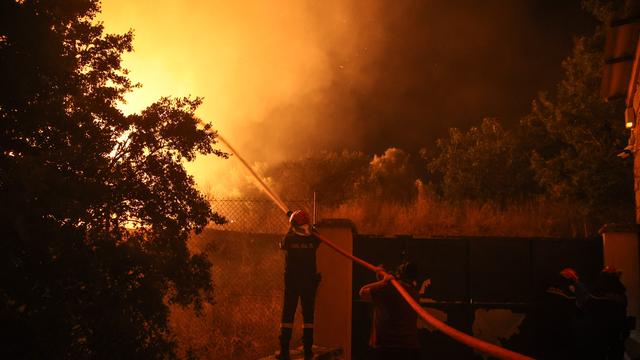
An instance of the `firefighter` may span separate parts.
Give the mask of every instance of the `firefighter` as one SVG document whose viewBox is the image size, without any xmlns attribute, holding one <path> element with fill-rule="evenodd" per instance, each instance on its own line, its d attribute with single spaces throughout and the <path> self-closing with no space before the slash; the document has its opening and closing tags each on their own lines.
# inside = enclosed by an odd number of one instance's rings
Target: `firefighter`
<svg viewBox="0 0 640 360">
<path fill-rule="evenodd" d="M 359 293 L 362 299 L 373 303 L 373 319 L 370 337 L 370 346 L 377 360 L 415 360 L 420 358 L 420 352 L 418 340 L 417 321 L 417 315 L 408 303 L 404 300 L 391 283 L 393 276 L 386 274 L 379 281 L 365 285 L 360 289 Z M 416 285 L 418 268 L 414 263 L 406 262 L 398 267 L 396 278 L 413 298 L 418 302 L 419 294 Z"/>
<path fill-rule="evenodd" d="M 585 305 L 585 309 L 591 321 L 590 354 L 593 359 L 623 360 L 624 356 L 624 343 L 629 334 L 626 312 L 627 304 L 626 289 L 620 280 L 621 272 L 611 266 L 606 266 L 600 273 Z"/>
<path fill-rule="evenodd" d="M 312 348 L 313 342 L 314 310 L 316 290 L 320 280 L 320 276 L 316 269 L 316 251 L 321 241 L 315 236 L 308 214 L 303 210 L 297 210 L 288 213 L 290 226 L 288 231 L 280 244 L 280 248 L 285 251 L 284 290 L 284 296 L 279 340 L 280 344 L 280 352 L 276 359 L 289 359 L 289 345 L 292 334 L 294 317 L 299 298 L 302 306 L 303 323 L 303 337 L 304 359 L 313 359 L 313 353 Z"/>
<path fill-rule="evenodd" d="M 576 285 L 580 283 L 578 273 L 573 268 L 566 268 L 553 275 L 550 285 L 540 297 L 536 315 L 536 349 L 540 358 L 551 360 L 562 360 L 577 359 L 578 343 L 580 331 L 577 327 L 581 320 L 576 291 Z"/>
</svg>

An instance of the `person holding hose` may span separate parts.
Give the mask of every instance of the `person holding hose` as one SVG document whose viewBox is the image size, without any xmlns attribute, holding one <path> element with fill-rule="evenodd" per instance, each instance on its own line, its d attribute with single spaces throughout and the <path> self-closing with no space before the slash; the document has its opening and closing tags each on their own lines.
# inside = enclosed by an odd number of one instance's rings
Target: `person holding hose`
<svg viewBox="0 0 640 360">
<path fill-rule="evenodd" d="M 280 342 L 280 352 L 276 358 L 280 360 L 290 360 L 289 345 L 292 334 L 295 313 L 299 298 L 301 303 L 303 319 L 303 337 L 304 359 L 309 360 L 313 358 L 313 350 L 314 312 L 316 291 L 321 277 L 317 272 L 316 265 L 316 251 L 321 242 L 314 234 L 308 214 L 304 210 L 288 211 L 290 227 L 280 244 L 280 248 L 285 251 L 284 294 L 279 342 Z"/>
<path fill-rule="evenodd" d="M 370 345 L 375 355 L 375 360 L 416 360 L 420 358 L 420 352 L 418 340 L 417 321 L 417 314 L 395 289 L 391 282 L 394 277 L 386 272 L 379 272 L 378 275 L 380 279 L 376 282 L 365 285 L 360 289 L 359 294 L 363 300 L 373 302 L 373 319 L 370 340 Z M 396 278 L 416 302 L 419 296 L 416 284 L 418 270 L 415 263 L 406 262 L 397 267 Z"/>
</svg>

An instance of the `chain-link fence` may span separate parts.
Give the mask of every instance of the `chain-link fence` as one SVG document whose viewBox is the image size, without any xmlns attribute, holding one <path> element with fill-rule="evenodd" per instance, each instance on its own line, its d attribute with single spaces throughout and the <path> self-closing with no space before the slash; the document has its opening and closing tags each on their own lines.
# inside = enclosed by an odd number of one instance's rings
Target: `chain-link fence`
<svg viewBox="0 0 640 360">
<path fill-rule="evenodd" d="M 288 223 L 288 219 L 276 205 L 271 200 L 248 200 L 226 199 L 216 199 L 211 201 L 213 210 L 227 219 L 227 223 L 220 225 L 215 224 L 211 225 L 211 229 L 258 234 L 282 234 L 287 231 Z M 309 200 L 289 200 L 284 202 L 293 210 L 298 209 L 304 209 L 313 215 L 313 201 Z"/>
<path fill-rule="evenodd" d="M 228 224 L 212 226 L 190 241 L 190 245 L 194 251 L 205 253 L 213 265 L 212 276 L 214 287 L 213 303 L 205 304 L 201 317 L 196 317 L 193 312 L 174 308 L 172 315 L 172 325 L 176 332 L 178 342 L 184 355 L 189 351 L 197 358 L 208 359 L 256 359 L 272 353 L 277 349 L 283 290 L 284 253 L 277 246 L 287 230 L 288 224 L 287 217 L 271 202 L 259 200 L 216 200 L 212 202 L 214 210 L 227 218 Z M 310 201 L 286 201 L 292 209 L 305 208 L 312 214 L 314 204 Z M 301 335 L 295 329 L 293 346 Z"/>
<path fill-rule="evenodd" d="M 214 241 L 218 243 L 208 254 L 214 264 L 213 279 L 215 288 L 214 301 L 214 314 L 211 325 L 214 330 L 220 334 L 220 339 L 227 341 L 226 350 L 230 356 L 219 358 L 248 359 L 255 359 L 273 352 L 277 347 L 277 337 L 280 321 L 279 317 L 283 290 L 282 272 L 283 268 L 283 255 L 277 245 L 282 235 L 268 235 L 225 233 L 218 233 Z"/>
</svg>

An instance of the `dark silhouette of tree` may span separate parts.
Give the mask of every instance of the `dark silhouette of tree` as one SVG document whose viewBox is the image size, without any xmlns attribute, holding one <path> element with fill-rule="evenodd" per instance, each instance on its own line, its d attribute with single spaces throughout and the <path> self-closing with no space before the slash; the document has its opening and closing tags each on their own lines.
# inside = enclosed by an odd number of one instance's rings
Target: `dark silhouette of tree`
<svg viewBox="0 0 640 360">
<path fill-rule="evenodd" d="M 523 119 L 521 124 L 523 131 L 529 135 L 525 140 L 532 155 L 532 166 L 537 181 L 550 196 L 574 203 L 576 211 L 583 215 L 588 222 L 624 221 L 629 219 L 618 217 L 623 213 L 633 214 L 633 180 L 631 159 L 621 159 L 617 156 L 627 145 L 629 134 L 624 127 L 624 99 L 605 101 L 600 94 L 600 86 L 602 78 L 604 34 L 599 28 L 593 36 L 577 38 L 572 53 L 563 63 L 564 77 L 554 94 L 541 93 L 533 103 L 531 113 Z"/>
<path fill-rule="evenodd" d="M 547 197 L 573 204 L 576 212 L 584 217 L 585 225 L 616 221 L 630 221 L 633 217 L 633 191 L 632 160 L 617 157 L 627 144 L 629 134 L 624 127 L 624 99 L 605 101 L 600 94 L 603 66 L 604 28 L 600 27 L 591 36 L 577 38 L 571 55 L 561 63 L 565 74 L 553 93 L 542 92 L 533 102 L 531 112 L 522 119 L 518 128 L 513 131 L 504 130 L 496 120 L 484 120 L 481 126 L 472 128 L 467 132 L 451 129 L 449 137 L 439 140 L 437 153 L 429 158 L 432 183 L 438 186 L 441 193 L 448 199 L 504 201 L 523 199 L 541 194 Z M 624 4 L 620 1 L 589 0 L 582 3 L 599 21 L 608 22 L 612 14 Z"/>
<path fill-rule="evenodd" d="M 345 150 L 341 152 L 323 151 L 296 159 L 286 160 L 269 166 L 264 170 L 264 174 L 268 179 L 273 180 L 273 189 L 285 198 L 291 200 L 310 199 L 315 191 L 318 201 L 324 205 L 336 205 L 354 198 L 354 182 L 366 173 L 369 160 L 368 156 L 361 152 Z M 264 196 L 253 186 L 242 191 L 247 198 Z"/>
<path fill-rule="evenodd" d="M 446 199 L 457 201 L 463 200 L 496 201 L 503 203 L 521 200 L 528 197 L 537 191 L 537 187 L 534 181 L 527 154 L 522 150 L 517 134 L 504 129 L 496 119 L 487 118 L 483 120 L 479 127 L 473 127 L 465 132 L 455 128 L 450 129 L 449 137 L 438 140 L 436 153 L 429 159 L 429 169 L 431 173 L 432 183 Z"/>
<path fill-rule="evenodd" d="M 116 106 L 134 86 L 121 66 L 121 54 L 131 50 L 132 32 L 121 35 L 104 34 L 102 25 L 94 20 L 99 8 L 98 0 L 7 1 L 0 2 L 0 212 L 0 314 L 2 346 L 0 352 L 1 358 L 174 358 L 174 344 L 167 324 L 168 304 L 199 306 L 211 293 L 210 264 L 204 256 L 190 254 L 185 244 L 191 232 L 199 232 L 211 220 L 220 221 L 183 167 L 183 160 L 191 160 L 198 154 L 227 155 L 214 148 L 215 134 L 207 124 L 202 130 L 194 113 L 202 99 L 163 98 L 140 113 L 126 116 Z"/>
<path fill-rule="evenodd" d="M 358 151 L 322 152 L 297 159 L 283 161 L 268 167 L 264 172 L 266 178 L 275 180 L 273 186 L 277 193 L 282 194 L 289 199 L 309 199 L 315 191 L 318 202 L 324 206 L 335 206 L 359 198 L 376 197 L 391 201 L 402 202 L 414 199 L 417 194 L 416 181 L 418 177 L 415 164 L 411 162 L 411 156 L 403 150 L 395 148 L 389 148 L 381 155 L 368 155 Z M 262 197 L 258 189 L 250 188 L 243 191 L 246 197 Z"/>
</svg>

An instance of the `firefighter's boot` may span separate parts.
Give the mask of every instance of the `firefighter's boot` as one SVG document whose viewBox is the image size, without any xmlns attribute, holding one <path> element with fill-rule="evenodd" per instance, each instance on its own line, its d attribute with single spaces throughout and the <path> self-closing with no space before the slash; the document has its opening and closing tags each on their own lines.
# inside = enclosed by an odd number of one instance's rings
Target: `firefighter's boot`
<svg viewBox="0 0 640 360">
<path fill-rule="evenodd" d="M 276 359 L 281 360 L 290 360 L 289 348 L 289 344 L 292 336 L 292 328 L 288 327 L 281 327 L 280 332 L 279 340 L 280 344 L 280 351 L 276 358 Z"/>
<path fill-rule="evenodd" d="M 312 346 L 313 348 L 313 333 L 314 329 L 312 327 L 310 328 L 304 328 L 303 331 L 303 338 L 304 358 L 305 360 L 309 360 L 313 359 L 313 355 L 314 357 Z"/>
</svg>

